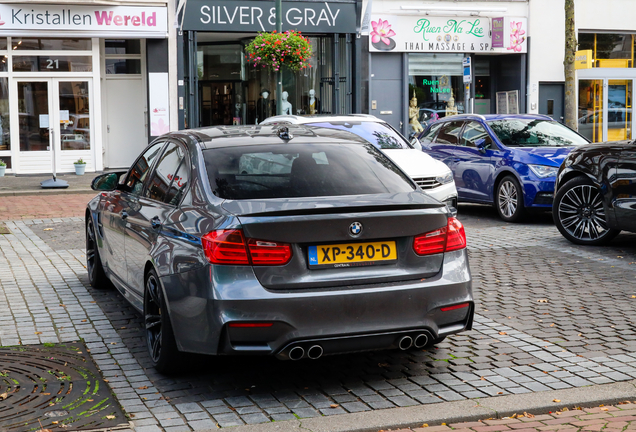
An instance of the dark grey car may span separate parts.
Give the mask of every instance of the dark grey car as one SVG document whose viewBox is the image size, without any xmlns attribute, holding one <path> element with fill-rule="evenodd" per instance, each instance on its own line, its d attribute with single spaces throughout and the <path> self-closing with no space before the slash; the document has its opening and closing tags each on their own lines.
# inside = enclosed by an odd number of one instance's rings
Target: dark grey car
<svg viewBox="0 0 636 432">
<path fill-rule="evenodd" d="M 149 145 L 127 173 L 108 173 L 94 179 L 93 188 L 103 192 L 89 202 L 86 214 L 88 272 L 92 286 L 106 287 L 109 279 L 144 317 L 148 347 L 154 366 L 162 372 L 178 367 L 180 352 L 211 354 L 265 354 L 292 360 L 353 351 L 430 346 L 448 335 L 471 328 L 474 309 L 464 230 L 444 205 L 424 194 L 401 170 L 371 144 L 348 132 L 299 126 L 281 128 L 254 126 L 250 127 L 222 127 L 176 132 L 163 136 Z"/>
</svg>

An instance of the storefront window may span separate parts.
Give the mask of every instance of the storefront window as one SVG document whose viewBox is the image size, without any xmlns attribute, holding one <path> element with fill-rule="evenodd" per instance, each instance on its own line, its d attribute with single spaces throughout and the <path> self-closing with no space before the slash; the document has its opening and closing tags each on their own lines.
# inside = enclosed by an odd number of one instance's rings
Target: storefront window
<svg viewBox="0 0 636 432">
<path fill-rule="evenodd" d="M 11 150 L 10 135 L 10 122 L 8 78 L 0 78 L 0 152 Z"/>
<path fill-rule="evenodd" d="M 105 40 L 105 55 L 120 55 L 141 54 L 141 41 L 137 39 L 121 39 L 117 40 Z"/>
<path fill-rule="evenodd" d="M 105 67 L 105 73 L 108 75 L 139 75 L 142 73 L 141 68 L 141 41 L 133 39 L 115 39 L 104 41 L 104 47 L 105 57 L 104 61 Z"/>
<path fill-rule="evenodd" d="M 240 44 L 199 43 L 197 50 L 197 72 L 199 83 L 199 118 L 200 126 L 232 124 L 256 124 L 271 116 L 276 115 L 276 90 L 275 73 L 266 68 L 256 67 L 246 61 L 243 48 L 251 40 L 247 39 Z M 313 53 L 310 63 L 311 67 L 295 72 L 283 69 L 282 74 L 282 104 L 283 114 L 301 115 L 306 114 L 329 114 L 333 112 L 335 103 L 338 112 L 350 112 L 351 91 L 346 88 L 351 79 L 350 66 L 346 49 L 346 37 L 339 38 L 339 88 L 338 99 L 334 102 L 334 41 L 332 37 L 308 37 Z"/>
<path fill-rule="evenodd" d="M 66 51 L 71 50 L 91 50 L 91 39 L 76 39 L 54 38 L 28 38 L 12 37 L 12 50 L 62 50 Z"/>
<path fill-rule="evenodd" d="M 88 72 L 92 71 L 92 61 L 90 56 L 27 56 L 19 56 L 13 55 L 13 72 Z"/>
<path fill-rule="evenodd" d="M 634 35 L 630 34 L 590 33 L 579 33 L 578 38 L 579 45 L 578 50 L 593 50 L 594 67 L 602 67 L 623 68 L 634 67 L 634 54 L 635 40 Z"/>
<path fill-rule="evenodd" d="M 141 74 L 141 59 L 105 59 L 105 70 L 106 74 Z"/>
<path fill-rule="evenodd" d="M 448 115 L 464 113 L 463 67 L 462 66 L 463 54 L 429 54 L 409 53 L 409 100 L 415 92 L 419 108 L 419 122 L 423 125 Z"/>
<path fill-rule="evenodd" d="M 475 95 L 474 106 L 474 113 L 479 114 L 491 114 L 491 88 L 490 65 L 490 58 L 476 56 L 474 59 L 474 73 L 475 77 L 474 88 Z"/>
</svg>

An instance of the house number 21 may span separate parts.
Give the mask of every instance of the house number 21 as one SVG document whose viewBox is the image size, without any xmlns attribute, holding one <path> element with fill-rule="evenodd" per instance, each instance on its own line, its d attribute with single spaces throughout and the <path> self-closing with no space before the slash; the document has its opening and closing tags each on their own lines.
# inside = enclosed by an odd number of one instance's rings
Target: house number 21
<svg viewBox="0 0 636 432">
<path fill-rule="evenodd" d="M 46 59 L 47 64 L 46 67 L 48 69 L 59 69 L 59 63 L 58 59 Z"/>
</svg>

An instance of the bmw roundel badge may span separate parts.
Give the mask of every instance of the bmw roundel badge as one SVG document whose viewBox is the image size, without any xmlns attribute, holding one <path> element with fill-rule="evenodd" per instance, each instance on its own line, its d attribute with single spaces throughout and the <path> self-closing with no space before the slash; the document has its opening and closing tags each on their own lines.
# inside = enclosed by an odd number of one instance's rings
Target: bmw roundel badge
<svg viewBox="0 0 636 432">
<path fill-rule="evenodd" d="M 362 232 L 363 228 L 361 223 L 359 222 L 353 222 L 349 227 L 349 233 L 352 237 L 356 237 L 360 235 Z"/>
</svg>

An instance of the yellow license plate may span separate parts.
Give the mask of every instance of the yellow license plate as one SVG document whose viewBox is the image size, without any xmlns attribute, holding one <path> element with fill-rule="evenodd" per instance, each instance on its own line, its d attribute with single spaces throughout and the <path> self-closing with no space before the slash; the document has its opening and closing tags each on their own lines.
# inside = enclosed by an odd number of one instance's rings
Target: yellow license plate
<svg viewBox="0 0 636 432">
<path fill-rule="evenodd" d="M 387 264 L 391 261 L 397 260 L 397 251 L 395 241 L 383 241 L 378 242 L 309 246 L 308 248 L 309 266 L 351 267 L 382 264 Z"/>
</svg>

